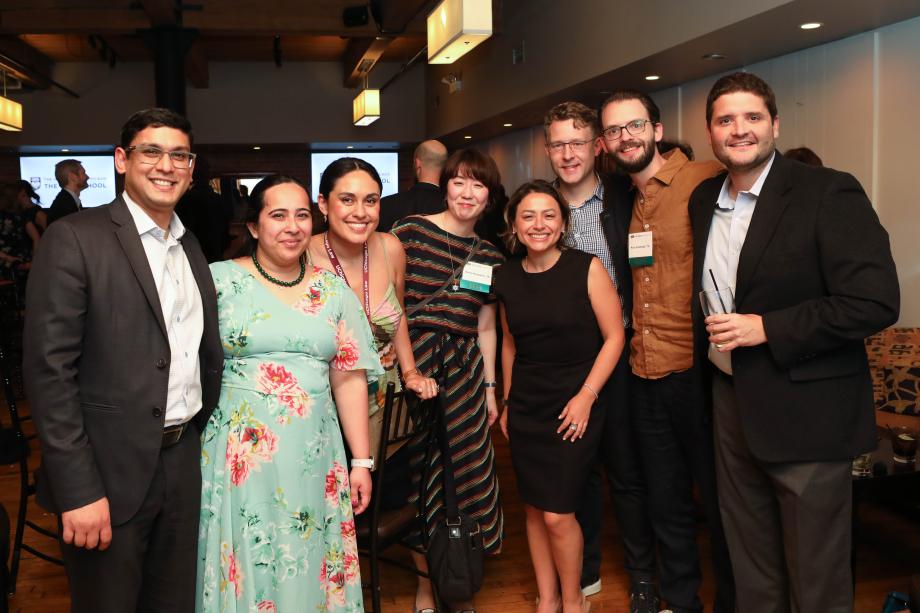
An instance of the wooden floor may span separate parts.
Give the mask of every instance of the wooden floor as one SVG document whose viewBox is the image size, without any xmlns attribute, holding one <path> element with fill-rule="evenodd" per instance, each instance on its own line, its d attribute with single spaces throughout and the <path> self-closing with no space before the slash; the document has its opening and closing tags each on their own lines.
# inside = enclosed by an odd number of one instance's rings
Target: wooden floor
<svg viewBox="0 0 920 613">
<path fill-rule="evenodd" d="M 891 590 L 906 590 L 910 575 L 920 572 L 920 520 L 868 503 L 861 508 L 862 525 L 857 552 L 856 612 L 861 613 L 878 613 L 886 595 Z M 477 599 L 477 610 L 482 613 L 531 612 L 536 594 L 523 527 L 523 512 L 520 505 L 505 440 L 496 429 L 493 437 L 496 446 L 506 524 L 505 546 L 502 555 L 487 562 L 485 584 Z M 69 602 L 66 579 L 61 568 L 24 554 L 15 597 L 10 601 L 12 612 L 39 613 L 68 611 Z M 622 569 L 622 551 L 617 542 L 616 527 L 611 520 L 605 531 L 605 546 L 602 570 L 603 591 L 591 599 L 595 611 L 627 611 L 627 579 Z M 412 577 L 400 569 L 386 568 L 383 586 L 383 613 L 409 613 L 413 610 L 414 583 Z M 0 501 L 14 518 L 18 503 L 18 465 L 0 466 Z M 52 517 L 33 504 L 29 510 L 29 518 L 50 527 L 55 523 Z M 708 568 L 703 568 L 706 574 L 702 594 L 708 612 L 713 590 Z M 45 538 L 27 531 L 27 542 L 46 549 L 54 547 Z M 707 565 L 709 558 L 707 540 L 701 528 L 700 545 Z M 34 448 L 29 464 L 34 469 L 40 455 Z M 1 410 L 0 420 L 7 421 L 6 410 Z"/>
</svg>

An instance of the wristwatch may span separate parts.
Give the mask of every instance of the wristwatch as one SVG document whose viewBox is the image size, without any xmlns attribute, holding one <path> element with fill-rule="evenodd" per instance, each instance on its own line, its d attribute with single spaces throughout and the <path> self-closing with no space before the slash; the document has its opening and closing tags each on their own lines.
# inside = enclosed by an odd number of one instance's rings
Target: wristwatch
<svg viewBox="0 0 920 613">
<path fill-rule="evenodd" d="M 365 459 L 361 459 L 353 458 L 351 461 L 351 467 L 354 468 L 358 467 L 367 469 L 373 471 L 375 466 L 375 462 L 373 458 Z"/>
</svg>

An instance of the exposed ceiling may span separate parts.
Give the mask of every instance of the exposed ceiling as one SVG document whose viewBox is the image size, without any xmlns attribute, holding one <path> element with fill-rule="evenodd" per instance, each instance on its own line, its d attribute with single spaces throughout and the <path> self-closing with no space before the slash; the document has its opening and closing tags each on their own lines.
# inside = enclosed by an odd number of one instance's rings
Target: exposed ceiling
<svg viewBox="0 0 920 613">
<path fill-rule="evenodd" d="M 815 46 L 920 16 L 920 0 L 792 0 L 773 9 L 641 59 L 553 93 L 503 111 L 477 122 L 446 134 L 435 135 L 450 148 L 460 147 L 527 126 L 542 125 L 544 113 L 555 104 L 567 100 L 577 100 L 594 107 L 598 107 L 614 88 L 634 88 L 646 91 L 657 91 Z M 804 31 L 798 27 L 805 22 L 822 22 L 822 28 Z M 721 54 L 724 58 L 714 60 L 703 57 L 713 53 Z M 650 82 L 645 79 L 645 75 L 660 75 L 658 80 Z M 438 70 L 450 71 L 450 67 L 438 67 Z"/>
<path fill-rule="evenodd" d="M 408 62 L 425 47 L 425 19 L 435 2 L 429 0 L 243 0 L 5 0 L 0 5 L 0 65 L 28 87 L 49 88 L 54 62 L 101 61 L 106 63 L 153 61 L 153 52 L 145 42 L 144 32 L 154 28 L 184 28 L 196 32 L 186 59 L 188 83 L 194 87 L 208 87 L 207 63 L 213 62 L 343 61 L 343 84 L 353 88 L 377 61 Z M 353 24 L 346 25 L 345 10 L 349 10 Z"/>
</svg>

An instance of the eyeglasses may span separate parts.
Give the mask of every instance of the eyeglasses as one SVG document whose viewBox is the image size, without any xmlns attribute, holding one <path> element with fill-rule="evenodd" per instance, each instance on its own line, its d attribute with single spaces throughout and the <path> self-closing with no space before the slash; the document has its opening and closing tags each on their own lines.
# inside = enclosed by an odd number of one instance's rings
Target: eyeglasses
<svg viewBox="0 0 920 613">
<path fill-rule="evenodd" d="M 157 147 L 146 145 L 140 145 L 136 146 L 130 146 L 125 149 L 127 152 L 136 151 L 140 154 L 142 163 L 153 165 L 158 164 L 164 155 L 168 155 L 174 167 L 180 169 L 187 169 L 191 167 L 197 154 L 187 151 L 165 151 Z"/>
<path fill-rule="evenodd" d="M 579 153 L 585 150 L 587 146 L 594 142 L 591 140 L 572 140 L 574 141 L 560 142 L 555 142 L 547 143 L 546 147 L 551 153 L 556 154 L 562 153 L 567 146 L 571 149 L 572 152 Z"/>
<path fill-rule="evenodd" d="M 606 140 L 617 140 L 621 138 L 623 130 L 624 129 L 631 135 L 636 136 L 641 134 L 644 132 L 646 124 L 655 123 L 650 120 L 642 119 L 637 119 L 620 126 L 611 126 L 603 130 L 602 133 Z"/>
</svg>

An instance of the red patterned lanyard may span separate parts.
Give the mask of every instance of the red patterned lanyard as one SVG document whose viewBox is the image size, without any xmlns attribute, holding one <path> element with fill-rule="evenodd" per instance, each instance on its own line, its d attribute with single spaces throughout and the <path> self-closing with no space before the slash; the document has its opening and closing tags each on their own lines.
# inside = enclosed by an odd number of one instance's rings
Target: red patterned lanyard
<svg viewBox="0 0 920 613">
<path fill-rule="evenodd" d="M 369 268 L 368 245 L 366 241 L 363 246 L 363 287 L 364 309 L 369 322 L 371 318 L 369 292 Z M 324 235 L 324 246 L 331 264 L 332 264 L 336 274 L 349 283 L 344 270 L 336 256 L 330 244 L 327 231 Z"/>
</svg>

